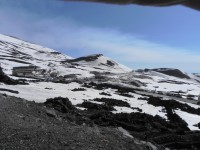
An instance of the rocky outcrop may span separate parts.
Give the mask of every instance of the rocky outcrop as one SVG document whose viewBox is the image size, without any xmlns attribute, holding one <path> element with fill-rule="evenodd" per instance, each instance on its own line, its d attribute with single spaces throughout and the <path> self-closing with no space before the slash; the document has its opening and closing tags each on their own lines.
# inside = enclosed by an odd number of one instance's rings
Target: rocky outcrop
<svg viewBox="0 0 200 150">
<path fill-rule="evenodd" d="M 163 68 L 160 68 L 156 69 L 151 69 L 154 71 L 165 74 L 167 75 L 176 77 L 181 78 L 190 79 L 190 77 L 189 76 L 185 74 L 181 71 L 177 69 Z"/>
<path fill-rule="evenodd" d="M 48 99 L 47 100 L 44 104 L 46 106 L 54 109 L 62 113 L 67 113 L 75 111 L 76 109 L 69 100 L 68 98 L 56 97 L 58 98 L 54 98 Z"/>
<path fill-rule="evenodd" d="M 80 57 L 75 59 L 67 60 L 69 62 L 75 62 L 84 61 L 88 62 L 97 60 L 99 57 L 104 56 L 101 54 L 97 54 L 88 56 L 82 57 Z"/>
<path fill-rule="evenodd" d="M 4 73 L 1 67 L 0 68 L 0 82 L 11 85 L 16 85 L 17 84 L 17 80 L 16 82 L 14 79 L 12 79 Z"/>
</svg>

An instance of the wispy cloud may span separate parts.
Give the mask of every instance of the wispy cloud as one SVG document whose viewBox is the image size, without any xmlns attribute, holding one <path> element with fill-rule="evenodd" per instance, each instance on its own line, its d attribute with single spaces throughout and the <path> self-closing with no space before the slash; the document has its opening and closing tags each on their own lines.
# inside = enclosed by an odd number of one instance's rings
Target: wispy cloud
<svg viewBox="0 0 200 150">
<path fill-rule="evenodd" d="M 200 53 L 193 53 L 192 51 L 181 48 L 170 47 L 163 44 L 155 43 L 141 38 L 131 34 L 124 33 L 118 30 L 114 29 L 91 27 L 78 23 L 67 17 L 39 19 L 36 15 L 34 19 L 32 19 L 26 14 L 16 14 L 9 11 L 5 9 L 0 9 L 0 20 L 2 20 L 0 26 L 0 32 L 6 34 L 17 36 L 25 40 L 41 44 L 61 51 L 69 55 L 76 56 L 85 55 L 95 53 L 102 53 L 108 56 L 121 63 L 133 68 L 156 67 L 173 67 L 182 69 L 186 71 L 191 71 L 200 72 L 199 65 L 200 67 Z"/>
</svg>

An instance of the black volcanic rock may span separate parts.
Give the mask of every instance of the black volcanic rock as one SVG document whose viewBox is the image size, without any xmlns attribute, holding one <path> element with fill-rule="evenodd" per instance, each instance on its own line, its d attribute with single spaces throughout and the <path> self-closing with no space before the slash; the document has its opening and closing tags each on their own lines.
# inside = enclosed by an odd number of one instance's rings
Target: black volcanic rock
<svg viewBox="0 0 200 150">
<path fill-rule="evenodd" d="M 17 80 L 16 82 L 14 79 L 12 79 L 4 73 L 1 67 L 0 68 L 0 82 L 11 85 L 16 85 L 17 84 Z"/>
<path fill-rule="evenodd" d="M 200 121 L 197 125 L 200 130 Z"/>
<path fill-rule="evenodd" d="M 166 108 L 167 109 L 176 110 L 174 109 L 179 109 L 186 112 L 193 114 L 200 115 L 200 108 L 196 109 L 192 107 L 185 103 L 186 104 L 173 100 L 162 100 L 158 97 L 151 97 L 147 100 L 149 104 L 151 104 L 156 107 L 161 106 Z"/>
<path fill-rule="evenodd" d="M 98 94 L 101 94 L 99 95 L 111 96 L 113 96 L 111 94 L 104 92 L 102 92 Z"/>
<path fill-rule="evenodd" d="M 93 55 L 82 57 L 80 57 L 75 59 L 67 60 L 69 62 L 74 62 L 83 61 L 87 61 L 88 62 L 97 60 L 100 56 L 104 56 L 101 54 L 95 54 L 97 55 Z"/>
<path fill-rule="evenodd" d="M 74 88 L 76 89 L 74 89 L 70 90 L 75 92 L 78 91 L 86 91 L 86 89 L 82 88 Z"/>
<path fill-rule="evenodd" d="M 109 106 L 113 106 L 126 107 L 130 107 L 130 104 L 127 102 L 120 100 L 118 100 L 110 98 L 95 98 L 94 101 L 101 102 L 102 102 Z"/>
<path fill-rule="evenodd" d="M 107 60 L 107 65 L 112 66 L 116 65 L 114 64 L 116 63 L 111 62 L 113 61 Z"/>
<path fill-rule="evenodd" d="M 48 100 L 43 104 L 48 107 L 53 108 L 58 111 L 62 113 L 65 113 L 74 112 L 76 109 L 69 100 L 68 98 L 57 97 L 57 98 L 46 99 Z"/>
<path fill-rule="evenodd" d="M 151 69 L 154 71 L 165 74 L 171 76 L 177 77 L 180 78 L 184 78 L 189 79 L 191 78 L 179 70 L 177 69 L 173 69 L 163 68 L 159 68 L 157 69 Z"/>
<path fill-rule="evenodd" d="M 114 110 L 113 106 L 105 104 L 98 104 L 87 101 L 83 102 L 82 104 L 76 105 L 78 106 L 86 108 L 90 111 L 96 111 L 98 110 L 105 111 L 103 110 L 108 111 L 114 111 L 115 109 Z"/>
</svg>

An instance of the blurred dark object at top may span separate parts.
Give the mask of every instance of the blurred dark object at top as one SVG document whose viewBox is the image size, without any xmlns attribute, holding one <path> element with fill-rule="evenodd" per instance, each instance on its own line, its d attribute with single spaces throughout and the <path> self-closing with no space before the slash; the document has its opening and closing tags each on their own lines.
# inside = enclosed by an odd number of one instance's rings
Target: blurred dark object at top
<svg viewBox="0 0 200 150">
<path fill-rule="evenodd" d="M 64 1 L 72 1 L 77 2 L 75 1 L 90 2 L 99 2 L 103 3 L 118 4 L 122 5 L 129 4 L 135 4 L 149 6 L 167 6 L 178 5 L 182 5 L 198 10 L 200 10 L 200 0 L 61 0 Z"/>
</svg>

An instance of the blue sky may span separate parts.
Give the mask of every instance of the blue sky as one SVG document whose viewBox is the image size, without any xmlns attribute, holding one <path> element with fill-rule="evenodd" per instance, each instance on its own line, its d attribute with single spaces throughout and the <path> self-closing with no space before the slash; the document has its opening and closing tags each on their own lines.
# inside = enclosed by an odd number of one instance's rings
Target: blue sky
<svg viewBox="0 0 200 150">
<path fill-rule="evenodd" d="M 200 29 L 199 31 L 200 23 L 200 12 L 181 6 L 166 7 L 162 8 L 148 7 L 143 7 L 135 5 L 130 5 L 124 6 L 90 3 L 68 2 L 64 2 L 56 0 L 19 0 L 15 1 L 11 0 L 0 0 L 0 33 L 15 36 L 25 40 L 46 46 L 57 50 L 73 57 L 98 53 L 102 53 L 107 56 L 133 69 L 144 68 L 152 68 L 163 67 L 178 68 L 188 72 L 200 72 Z"/>
</svg>

